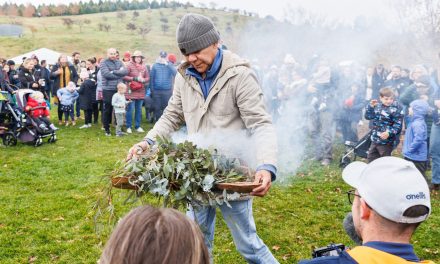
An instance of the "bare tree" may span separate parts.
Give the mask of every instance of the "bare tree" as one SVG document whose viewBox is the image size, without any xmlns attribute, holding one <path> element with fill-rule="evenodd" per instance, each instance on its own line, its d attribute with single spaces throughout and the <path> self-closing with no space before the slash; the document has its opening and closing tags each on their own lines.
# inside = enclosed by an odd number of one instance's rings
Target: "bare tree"
<svg viewBox="0 0 440 264">
<path fill-rule="evenodd" d="M 440 41 L 440 2 L 435 0 L 404 0 L 400 1 L 394 1 L 393 7 L 395 7 L 398 14 L 401 25 L 401 28 L 405 31 L 413 33 L 417 38 L 427 38 L 433 42 L 431 43 L 438 45 L 437 43 Z"/>
<path fill-rule="evenodd" d="M 109 24 L 103 24 L 103 28 L 105 32 L 106 30 L 107 34 L 111 29 L 111 25 Z"/>
<path fill-rule="evenodd" d="M 138 11 L 134 11 L 133 14 L 132 20 L 136 20 L 139 16 L 140 15 Z"/>
<path fill-rule="evenodd" d="M 64 25 L 69 29 L 71 29 L 73 24 L 74 24 L 74 21 L 70 18 L 62 18 L 63 24 Z"/>
<path fill-rule="evenodd" d="M 38 30 L 37 29 L 35 26 L 32 25 L 30 26 L 29 27 L 31 31 L 33 39 L 35 35 L 35 34 Z"/>
<path fill-rule="evenodd" d="M 151 31 L 151 29 L 148 25 L 144 25 L 144 26 L 139 27 L 139 33 L 142 37 L 142 39 L 145 39 L 146 35 Z"/>
<path fill-rule="evenodd" d="M 126 25 L 126 29 L 133 32 L 137 29 L 137 26 L 133 23 L 129 23 Z"/>
<path fill-rule="evenodd" d="M 79 20 L 75 20 L 74 23 L 76 25 L 79 27 L 80 33 L 82 33 L 82 28 L 84 24 L 84 20 L 80 19 Z"/>
<path fill-rule="evenodd" d="M 167 33 L 169 29 L 169 25 L 164 23 L 161 25 L 161 27 L 163 34 Z"/>
<path fill-rule="evenodd" d="M 121 11 L 118 11 L 117 13 L 117 17 L 121 22 L 125 19 L 126 15 L 126 13 Z"/>
</svg>

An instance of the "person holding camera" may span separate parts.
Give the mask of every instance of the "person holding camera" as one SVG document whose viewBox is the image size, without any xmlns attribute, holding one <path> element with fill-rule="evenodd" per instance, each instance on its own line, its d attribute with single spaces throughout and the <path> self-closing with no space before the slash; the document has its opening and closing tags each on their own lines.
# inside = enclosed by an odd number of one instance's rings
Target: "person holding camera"
<svg viewBox="0 0 440 264">
<path fill-rule="evenodd" d="M 348 165 L 342 173 L 343 180 L 355 189 L 348 192 L 348 198 L 352 206 L 353 223 L 357 234 L 362 241 L 362 245 L 343 251 L 335 248 L 333 254 L 322 254 L 327 256 L 313 259 L 300 261 L 301 264 L 336 263 L 405 263 L 409 262 L 424 263 L 435 263 L 431 261 L 421 261 L 415 252 L 410 240 L 418 226 L 427 219 L 431 212 L 430 194 L 427 182 L 413 163 L 400 158 L 387 156 L 375 160 L 368 164 L 356 161 Z M 334 250 L 329 247 L 329 251 Z"/>
</svg>

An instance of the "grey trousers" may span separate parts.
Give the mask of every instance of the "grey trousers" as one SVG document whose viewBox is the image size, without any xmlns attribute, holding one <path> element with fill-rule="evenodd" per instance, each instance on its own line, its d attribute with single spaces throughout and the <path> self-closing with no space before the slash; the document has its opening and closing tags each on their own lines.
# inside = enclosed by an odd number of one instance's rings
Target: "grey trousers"
<svg viewBox="0 0 440 264">
<path fill-rule="evenodd" d="M 125 113 L 115 113 L 116 123 L 116 134 L 121 133 L 122 131 L 122 127 L 125 123 Z"/>
</svg>

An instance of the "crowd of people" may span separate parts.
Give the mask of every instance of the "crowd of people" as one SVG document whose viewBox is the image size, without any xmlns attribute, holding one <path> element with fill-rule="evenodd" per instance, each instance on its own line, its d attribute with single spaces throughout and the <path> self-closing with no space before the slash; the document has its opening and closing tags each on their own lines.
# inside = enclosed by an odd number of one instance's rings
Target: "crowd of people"
<svg viewBox="0 0 440 264">
<path fill-rule="evenodd" d="M 355 189 L 349 193 L 354 226 L 363 246 L 348 252 L 340 252 L 338 258 L 314 260 L 308 263 L 397 263 L 409 261 L 420 261 L 409 242 L 415 228 L 431 214 L 430 193 L 425 173 L 432 158 L 432 190 L 439 190 L 440 182 L 440 130 L 437 111 L 440 106 L 437 72 L 419 64 L 409 71 L 394 65 L 389 73 L 382 64 L 372 68 L 365 68 L 354 62 L 344 62 L 334 66 L 322 56 L 315 56 L 305 65 L 299 64 L 291 55 L 287 55 L 282 65 L 269 65 L 266 70 L 251 65 L 237 55 L 221 48 L 219 32 L 209 18 L 198 14 L 185 14 L 177 28 L 177 46 L 186 60 L 176 70 L 174 58 L 162 51 L 151 69 L 146 66 L 141 52 L 126 53 L 121 61 L 115 48 L 107 49 L 107 58 L 100 60 L 92 58 L 82 63 L 78 52 L 72 53 L 73 63 L 63 54 L 47 73 L 36 57 L 26 59 L 16 72 L 9 61 L 3 67 L 1 82 L 40 91 L 48 101 L 51 93 L 57 100 L 59 125 L 74 125 L 81 109 L 85 110 L 85 129 L 98 122 L 100 109 L 105 135 L 111 136 L 110 125 L 116 116 L 117 136 L 125 135 L 121 127 L 126 126 L 126 133 L 132 133 L 132 119 L 134 114 L 134 130 L 143 132 L 140 123 L 142 103 L 155 124 L 143 140 L 130 148 L 127 160 L 149 149 L 158 136 L 166 136 L 185 125 L 188 134 L 246 130 L 255 141 L 257 165 L 253 181 L 260 184 L 249 194 L 222 206 L 188 207 L 187 217 L 171 209 L 160 210 L 147 207 L 135 209 L 121 221 L 108 242 L 99 263 L 116 263 L 124 260 L 133 263 L 211 263 L 215 228 L 216 211 L 222 213 L 239 252 L 248 263 L 279 263 L 258 235 L 253 215 L 251 196 L 266 196 L 277 174 L 277 138 L 274 123 L 292 107 L 307 125 L 312 144 L 315 148 L 314 158 L 326 166 L 332 161 L 335 130 L 339 129 L 344 140 L 358 141 L 358 123 L 370 119 L 371 143 L 367 164 L 353 161 L 343 172 L 343 180 Z M 403 154 L 406 160 L 390 156 L 405 130 Z M 433 125 L 430 134 L 427 123 Z"/>
<path fill-rule="evenodd" d="M 159 119 L 171 96 L 173 83 L 176 72 L 176 55 L 161 51 L 155 63 L 148 65 L 141 51 L 125 52 L 121 61 L 117 49 L 110 48 L 107 52 L 107 57 L 97 59 L 93 57 L 81 61 L 81 54 L 77 52 L 72 52 L 72 61 L 68 61 L 68 55 L 62 54 L 54 65 L 48 65 L 45 59 L 41 60 L 34 54 L 29 58 L 24 58 L 22 63 L 17 69 L 14 61 L 1 59 L 0 72 L 0 88 L 14 94 L 17 89 L 31 89 L 42 93 L 48 107 L 57 107 L 58 125 L 70 126 L 77 126 L 77 119 L 84 119 L 84 124 L 78 128 L 85 129 L 101 121 L 104 134 L 111 137 L 110 124 L 118 122 L 126 128 L 125 132 L 119 129 L 115 136 L 121 136 L 132 133 L 133 129 L 138 132 L 144 132 L 141 123 L 143 107 L 148 121 L 154 123 Z M 123 109 L 123 118 L 115 120 L 112 97 L 116 93 L 118 83 L 124 83 L 127 87 L 125 94 L 126 105 Z"/>
<path fill-rule="evenodd" d="M 276 124 L 278 120 L 285 122 L 283 115 L 294 115 L 293 120 L 298 128 L 304 128 L 312 143 L 313 153 L 311 158 L 320 161 L 322 165 L 330 164 L 333 157 L 333 147 L 339 131 L 343 142 L 356 142 L 370 131 L 372 141 L 368 153 L 368 162 L 380 157 L 390 156 L 393 150 L 402 142 L 402 154 L 405 159 L 413 161 L 425 177 L 427 170 L 432 167 L 432 184 L 431 188 L 438 191 L 440 186 L 440 172 L 439 125 L 438 114 L 440 103 L 440 95 L 438 73 L 434 68 L 422 64 L 406 69 L 398 65 L 392 65 L 388 71 L 381 63 L 371 68 L 352 61 L 346 61 L 331 64 L 324 56 L 315 55 L 306 63 L 302 64 L 296 61 L 292 55 L 287 54 L 281 64 L 268 65 L 264 67 L 253 65 L 262 86 L 267 108 Z"/>
</svg>

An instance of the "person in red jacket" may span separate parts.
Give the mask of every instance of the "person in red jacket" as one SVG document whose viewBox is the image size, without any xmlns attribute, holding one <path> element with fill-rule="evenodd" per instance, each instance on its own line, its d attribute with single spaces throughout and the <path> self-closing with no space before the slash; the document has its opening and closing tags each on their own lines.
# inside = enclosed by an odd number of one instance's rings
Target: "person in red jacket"
<svg viewBox="0 0 440 264">
<path fill-rule="evenodd" d="M 58 129 L 50 122 L 50 114 L 49 109 L 44 98 L 43 92 L 35 91 L 29 95 L 25 109 L 25 111 L 29 114 L 31 118 L 37 122 L 38 128 L 43 132 L 48 132 L 53 131 Z"/>
</svg>

